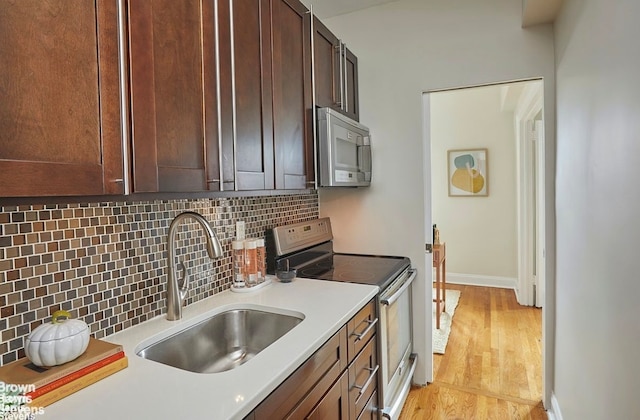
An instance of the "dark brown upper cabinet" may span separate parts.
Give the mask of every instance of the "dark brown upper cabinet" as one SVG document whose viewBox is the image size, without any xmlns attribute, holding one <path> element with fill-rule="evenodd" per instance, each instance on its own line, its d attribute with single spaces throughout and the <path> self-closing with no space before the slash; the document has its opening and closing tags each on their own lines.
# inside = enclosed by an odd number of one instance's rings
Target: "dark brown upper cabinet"
<svg viewBox="0 0 640 420">
<path fill-rule="evenodd" d="M 215 46 L 219 69 L 220 149 L 224 190 L 302 189 L 314 185 L 314 157 L 311 121 L 310 17 L 306 8 L 297 0 L 219 0 L 217 4 L 217 28 L 218 40 Z"/>
<path fill-rule="evenodd" d="M 217 70 L 215 43 L 215 13 L 213 1 L 199 0 L 146 0 L 128 2 L 129 54 L 130 85 L 133 192 L 176 192 L 220 190 L 220 164 L 218 137 Z"/>
<path fill-rule="evenodd" d="M 316 17 L 314 17 L 314 52 L 316 103 L 319 107 L 330 107 L 341 112 L 341 80 L 340 63 L 341 59 L 340 50 L 340 40 Z"/>
<path fill-rule="evenodd" d="M 219 27 L 220 86 L 221 98 L 223 170 L 226 190 L 261 190 L 274 188 L 273 106 L 272 104 L 269 0 L 219 0 L 218 5 Z"/>
<path fill-rule="evenodd" d="M 311 17 L 304 5 L 297 0 L 271 0 L 270 16 L 272 55 L 273 126 L 275 151 L 275 189 L 301 189 L 313 187 L 315 183 L 312 112 L 311 69 Z"/>
<path fill-rule="evenodd" d="M 169 191 L 300 189 L 314 184 L 311 114 L 310 19 L 307 9 L 297 0 L 248 0 L 190 1 L 154 0 L 129 3 L 131 98 L 134 192 Z"/>
<path fill-rule="evenodd" d="M 118 14 L 116 1 L 55 0 L 46 2 L 32 1 L 0 1 L 0 197 L 94 195 L 123 194 L 123 170 L 118 45 Z"/>
<path fill-rule="evenodd" d="M 359 122 L 359 105 L 358 82 L 358 66 L 357 57 L 343 44 L 343 58 L 345 74 L 344 79 L 344 97 L 345 101 L 343 107 L 343 112 L 349 117 Z"/>
<path fill-rule="evenodd" d="M 317 107 L 330 107 L 359 122 L 358 70 L 357 57 L 318 19 L 314 17 L 313 33 L 314 39 L 314 67 L 316 102 Z"/>
<path fill-rule="evenodd" d="M 273 189 L 303 189 L 314 185 L 314 157 L 311 118 L 310 15 L 304 5 L 296 0 L 221 0 L 218 3 L 219 27 L 219 40 L 222 144 L 222 158 L 225 189 L 250 190 Z"/>
<path fill-rule="evenodd" d="M 128 194 L 133 193 L 290 189 L 312 188 L 315 184 L 311 71 L 311 15 L 299 0 L 130 0 L 114 1 L 53 0 L 46 2 L 0 2 L 0 197 Z"/>
</svg>

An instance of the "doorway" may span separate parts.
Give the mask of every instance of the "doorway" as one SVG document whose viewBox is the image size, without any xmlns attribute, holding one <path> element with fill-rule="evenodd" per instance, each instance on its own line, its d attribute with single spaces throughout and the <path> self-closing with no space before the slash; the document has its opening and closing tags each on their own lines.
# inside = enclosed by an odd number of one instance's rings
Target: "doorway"
<svg viewBox="0 0 640 420">
<path fill-rule="evenodd" d="M 438 225 L 442 239 L 447 245 L 448 282 L 469 285 L 500 287 L 514 290 L 518 301 L 522 305 L 543 307 L 543 319 L 545 304 L 544 270 L 545 264 L 544 178 L 545 172 L 542 108 L 543 100 L 543 81 L 538 79 L 446 90 L 425 92 L 423 97 L 425 125 L 425 166 L 431 168 L 430 174 L 425 174 L 425 187 L 432 200 L 425 205 L 425 219 L 429 227 L 433 222 Z M 451 193 L 449 151 L 466 150 L 486 150 L 487 171 L 486 175 L 487 189 L 486 194 L 461 196 Z M 434 145 L 438 134 L 433 132 L 438 124 L 434 119 L 441 96 L 446 101 L 458 102 L 458 106 L 467 109 L 467 114 L 451 116 L 445 144 Z M 541 342 L 543 365 L 543 388 L 550 385 L 550 378 L 545 377 L 545 345 Z M 489 101 L 497 105 L 491 118 L 486 113 Z M 473 105 L 474 99 L 485 105 Z M 433 238 L 426 234 L 427 244 Z M 505 144 L 507 136 L 511 144 Z"/>
</svg>

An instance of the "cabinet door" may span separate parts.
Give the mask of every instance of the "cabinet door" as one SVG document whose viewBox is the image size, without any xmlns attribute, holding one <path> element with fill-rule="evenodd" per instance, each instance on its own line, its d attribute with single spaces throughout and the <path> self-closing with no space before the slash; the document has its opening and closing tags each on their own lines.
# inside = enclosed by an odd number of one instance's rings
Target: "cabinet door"
<svg viewBox="0 0 640 420">
<path fill-rule="evenodd" d="M 344 105 L 343 113 L 353 119 L 359 122 L 359 106 L 358 83 L 358 67 L 357 58 L 350 50 L 345 47 L 343 50 L 344 58 L 344 69 L 345 73 L 344 86 Z"/>
<path fill-rule="evenodd" d="M 316 105 L 320 107 L 329 107 L 338 111 L 359 122 L 358 73 L 357 57 L 318 19 L 314 17 L 314 66 Z"/>
<path fill-rule="evenodd" d="M 130 68 L 133 158 L 133 186 L 135 192 L 174 191 L 199 191 L 219 188 L 219 177 L 208 179 L 205 164 L 212 165 L 210 172 L 215 175 L 217 162 L 217 131 L 214 124 L 216 108 L 212 72 L 215 65 L 213 43 L 213 5 L 211 1 L 191 0 L 148 0 L 129 2 Z"/>
<path fill-rule="evenodd" d="M 123 172 L 118 61 L 118 23 L 116 2 L 99 0 L 92 2 L 81 0 L 23 0 L 0 2 L 0 196 L 47 196 L 123 194 Z"/>
<path fill-rule="evenodd" d="M 330 389 L 309 415 L 304 418 L 310 420 L 347 420 L 351 418 L 355 419 L 355 417 L 350 417 L 349 411 L 348 380 L 348 375 L 345 371 L 340 378 Z"/>
<path fill-rule="evenodd" d="M 314 67 L 316 102 L 317 107 L 329 107 L 341 112 L 341 82 L 340 63 L 341 59 L 340 54 L 340 41 L 318 18 L 314 17 Z"/>
<path fill-rule="evenodd" d="M 271 0 L 272 60 L 274 144 L 275 148 L 275 189 L 295 189 L 306 188 L 314 184 L 314 154 L 312 133 L 310 35 L 310 15 L 304 5 L 297 0 Z"/>
<path fill-rule="evenodd" d="M 357 420 L 379 420 L 379 412 L 377 400 L 377 392 L 374 392 L 368 401 L 365 407 L 358 417 Z"/>
<path fill-rule="evenodd" d="M 219 75 L 217 90 L 219 97 L 219 109 L 220 121 L 219 125 L 221 165 L 221 174 L 224 190 L 229 191 L 235 190 L 236 185 L 235 170 L 235 155 L 233 123 L 233 82 L 231 61 L 232 57 L 231 33 L 232 29 L 231 20 L 231 0 L 217 0 L 217 28 L 218 40 L 215 46 Z"/>
<path fill-rule="evenodd" d="M 224 151 L 226 170 L 235 164 L 235 173 L 226 175 L 225 180 L 235 177 L 237 190 L 257 190 L 274 189 L 273 123 L 271 97 L 271 58 L 269 16 L 269 0 L 235 0 L 231 3 L 226 0 L 219 2 L 219 14 L 223 20 L 225 14 L 231 14 L 231 25 L 221 31 L 220 43 L 224 45 L 221 49 L 226 55 L 222 55 L 220 63 L 225 77 L 221 79 L 223 96 L 226 106 L 222 108 L 224 126 L 232 128 L 231 136 L 225 141 Z M 229 155 L 235 149 L 235 157 Z M 232 143 L 229 148 L 229 138 Z"/>
</svg>

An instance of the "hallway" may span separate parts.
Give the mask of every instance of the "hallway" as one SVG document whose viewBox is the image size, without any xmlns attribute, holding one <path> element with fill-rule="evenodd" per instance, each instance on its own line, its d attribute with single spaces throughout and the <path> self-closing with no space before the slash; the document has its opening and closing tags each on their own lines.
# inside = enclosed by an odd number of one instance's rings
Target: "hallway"
<svg viewBox="0 0 640 420">
<path fill-rule="evenodd" d="M 541 309 L 521 306 L 517 303 L 513 290 L 472 286 L 448 285 L 448 289 L 461 290 L 461 297 L 453 319 L 453 325 L 445 355 L 434 355 L 434 382 L 426 387 L 412 389 L 401 414 L 401 420 L 500 419 L 548 419 L 541 403 L 542 389 L 541 335 Z"/>
</svg>

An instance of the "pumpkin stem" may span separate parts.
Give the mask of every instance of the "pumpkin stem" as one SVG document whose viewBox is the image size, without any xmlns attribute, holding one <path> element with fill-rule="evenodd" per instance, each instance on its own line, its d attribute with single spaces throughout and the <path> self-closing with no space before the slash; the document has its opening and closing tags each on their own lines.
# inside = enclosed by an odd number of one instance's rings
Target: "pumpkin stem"
<svg viewBox="0 0 640 420">
<path fill-rule="evenodd" d="M 52 315 L 52 319 L 51 323 L 56 324 L 71 318 L 71 313 L 65 310 L 56 310 Z"/>
</svg>

